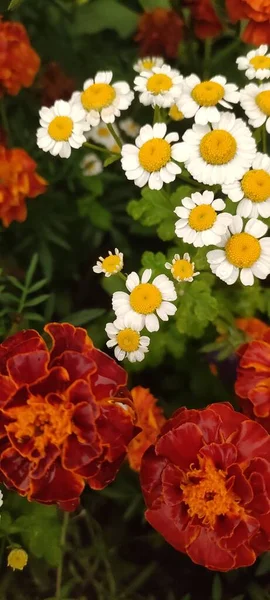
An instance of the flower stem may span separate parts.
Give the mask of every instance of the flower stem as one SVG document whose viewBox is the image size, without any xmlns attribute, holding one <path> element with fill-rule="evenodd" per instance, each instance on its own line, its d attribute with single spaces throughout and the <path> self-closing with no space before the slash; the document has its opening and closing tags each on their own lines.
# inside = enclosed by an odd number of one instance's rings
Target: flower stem
<svg viewBox="0 0 270 600">
<path fill-rule="evenodd" d="M 153 124 L 158 123 L 162 121 L 161 117 L 161 113 L 160 108 L 156 103 L 154 110 L 154 113 Z"/>
<path fill-rule="evenodd" d="M 265 124 L 264 125 L 263 123 L 261 132 L 262 138 L 262 149 L 263 153 L 267 153 L 267 134 Z"/>
<path fill-rule="evenodd" d="M 123 273 L 119 271 L 117 274 L 120 278 L 126 282 L 127 276 Z"/>
<path fill-rule="evenodd" d="M 212 44 L 212 40 L 211 38 L 207 38 L 205 41 L 204 46 L 204 54 L 203 73 L 203 78 L 206 79 L 209 77 L 209 72 L 211 57 Z"/>
<path fill-rule="evenodd" d="M 201 188 L 201 185 L 193 180 L 187 177 L 181 173 L 182 174 L 178 174 L 177 177 L 178 178 L 189 185 L 194 187 Z"/>
<path fill-rule="evenodd" d="M 57 569 L 56 584 L 56 591 L 55 596 L 56 600 L 61 600 L 62 575 L 63 573 L 63 564 L 65 547 L 67 530 L 69 519 L 69 514 L 68 512 L 64 512 L 61 532 L 60 541 L 60 551 L 61 553 L 60 557 L 60 561 Z"/>
<path fill-rule="evenodd" d="M 117 134 L 112 124 L 111 123 L 107 123 L 107 127 L 109 131 L 115 140 L 120 149 L 121 147 L 122 149 L 122 142 L 120 138 Z"/>
<path fill-rule="evenodd" d="M 91 142 L 86 142 L 82 145 L 85 147 L 89 147 L 88 148 L 102 152 L 104 152 L 108 154 L 114 154 L 118 156 L 120 154 L 116 152 L 114 152 L 104 147 L 90 143 Z"/>
</svg>

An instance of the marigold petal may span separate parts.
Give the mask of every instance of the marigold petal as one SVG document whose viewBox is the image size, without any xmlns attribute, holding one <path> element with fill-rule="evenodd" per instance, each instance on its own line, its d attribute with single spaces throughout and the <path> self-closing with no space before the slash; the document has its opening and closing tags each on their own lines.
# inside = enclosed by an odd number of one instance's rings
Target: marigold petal
<svg viewBox="0 0 270 600">
<path fill-rule="evenodd" d="M 244 462 L 244 461 L 259 457 L 269 459 L 270 455 L 270 437 L 269 435 L 262 426 L 248 419 L 241 423 L 238 431 L 233 440 L 238 451 L 238 458 L 239 462 Z"/>
<path fill-rule="evenodd" d="M 30 353 L 18 354 L 8 359 L 7 364 L 7 370 L 14 383 L 18 385 L 30 384 L 47 374 L 47 367 L 49 360 L 49 355 L 48 351 L 38 350 Z"/>
<path fill-rule="evenodd" d="M 212 570 L 225 571 L 225 572 L 235 568 L 235 559 L 232 553 L 220 547 L 217 536 L 214 531 L 208 530 L 201 528 L 198 537 L 187 547 L 187 552 L 191 559 L 196 563 L 204 566 Z"/>
<path fill-rule="evenodd" d="M 185 553 L 187 548 L 197 538 L 200 533 L 200 527 L 191 524 L 188 517 L 186 507 L 183 503 L 177 506 L 162 505 L 154 509 L 150 509 L 146 510 L 145 516 L 147 520 L 165 539 L 169 543 L 177 550 Z"/>
<path fill-rule="evenodd" d="M 41 337 L 35 330 L 29 330 L 25 331 L 22 331 L 13 336 L 9 337 L 1 344 L 0 349 L 0 373 L 7 375 L 7 370 L 6 365 L 9 358 L 16 355 L 30 352 L 34 352 L 40 350 L 47 350 L 44 340 Z"/>
<path fill-rule="evenodd" d="M 227 440 L 232 433 L 238 429 L 239 425 L 242 421 L 247 420 L 245 416 L 239 413 L 234 410 L 231 404 L 227 403 L 216 403 L 209 406 L 215 413 L 221 417 L 222 423 L 220 430 L 225 440 Z"/>
<path fill-rule="evenodd" d="M 92 342 L 88 336 L 86 330 L 79 327 L 76 327 L 68 323 L 50 323 L 43 328 L 48 333 L 52 340 L 52 347 L 50 352 L 52 362 L 57 357 L 59 357 L 65 350 L 72 350 L 81 353 L 87 352 L 93 348 Z"/>
<path fill-rule="evenodd" d="M 39 502 L 47 504 L 69 502 L 77 501 L 84 488 L 84 482 L 82 478 L 68 470 L 64 469 L 60 463 L 57 460 L 44 475 L 41 479 L 32 479 L 28 496 L 29 500 L 35 500 Z"/>
<path fill-rule="evenodd" d="M 46 376 L 42 378 L 36 383 L 30 385 L 29 389 L 32 395 L 38 395 L 45 396 L 51 392 L 53 393 L 58 392 L 63 392 L 66 388 L 69 381 L 69 377 L 67 372 L 64 368 L 60 367 L 53 367 L 50 371 Z"/>
<path fill-rule="evenodd" d="M 61 356 L 54 359 L 51 364 L 54 366 L 61 366 L 68 372 L 70 381 L 72 382 L 78 379 L 83 379 L 92 374 L 96 371 L 96 365 L 94 361 L 90 359 L 88 355 L 83 355 L 76 351 L 72 351 L 68 350 L 63 352 Z"/>
<path fill-rule="evenodd" d="M 158 500 L 162 492 L 162 488 L 161 475 L 168 462 L 167 458 L 161 456 L 156 454 L 154 446 L 150 446 L 142 458 L 140 474 L 140 480 L 142 489 L 147 507 L 153 507 Z"/>
<path fill-rule="evenodd" d="M 121 367 L 111 358 L 99 350 L 93 349 L 91 357 L 95 362 L 97 366 L 97 370 L 91 378 L 91 383 L 93 392 L 97 400 L 100 400 L 109 396 L 117 395 L 119 388 L 126 386 L 127 378 L 127 372 Z"/>
<path fill-rule="evenodd" d="M 80 443 L 75 434 L 71 434 L 68 438 L 64 445 L 62 459 L 63 466 L 65 469 L 76 470 L 80 469 L 85 466 L 92 461 L 101 454 L 101 445 L 97 442 L 94 447 L 93 445 Z"/>
<path fill-rule="evenodd" d="M 164 500 L 167 505 L 175 505 L 179 504 L 182 500 L 183 494 L 181 488 L 180 489 L 181 476 L 178 468 L 173 465 L 169 464 L 163 469 L 162 475 L 162 493 Z"/>
<path fill-rule="evenodd" d="M 269 373 L 270 369 L 270 344 L 269 344 L 262 340 L 256 340 L 251 342 L 248 345 L 247 349 L 241 359 L 240 363 L 240 367 L 245 368 L 253 368 L 257 371 L 264 371 Z"/>
<path fill-rule="evenodd" d="M 31 463 L 25 458 L 20 455 L 15 449 L 11 448 L 7 448 L 1 456 L 0 463 L 0 471 L 6 476 L 8 480 L 14 487 L 19 493 L 24 495 L 28 491 L 30 480 L 29 474 Z"/>
<path fill-rule="evenodd" d="M 125 453 L 124 453 L 115 460 L 116 461 L 111 462 L 105 461 L 107 460 L 101 461 L 98 465 L 98 470 L 96 474 L 92 476 L 87 479 L 88 485 L 93 489 L 98 490 L 102 489 L 111 483 L 114 479 L 122 464 L 125 457 Z"/>
<path fill-rule="evenodd" d="M 170 431 L 157 440 L 156 448 L 156 452 L 167 458 L 172 462 L 181 468 L 184 469 L 188 468 L 191 464 L 197 462 L 197 456 L 199 451 L 203 445 L 203 439 L 201 430 L 194 423 L 186 423 L 171 431 Z M 190 442 L 192 439 L 192 445 Z"/>
<path fill-rule="evenodd" d="M 241 499 L 241 503 L 244 505 L 248 504 L 252 501 L 253 497 L 253 492 L 252 487 L 245 476 L 241 468 L 238 464 L 232 464 L 228 469 L 228 476 L 229 478 L 233 477 L 234 479 L 232 487 L 232 491 Z"/>
<path fill-rule="evenodd" d="M 16 389 L 17 389 L 15 384 L 8 376 L 0 375 L 0 407 L 3 407 L 10 397 L 15 393 Z"/>
<path fill-rule="evenodd" d="M 228 443 L 220 444 L 212 443 L 206 446 L 205 446 L 200 450 L 200 454 L 207 457 L 211 458 L 213 462 L 217 469 L 225 470 L 229 468 L 232 463 L 235 463 L 237 459 L 237 452 L 236 447 L 232 444 Z"/>
</svg>

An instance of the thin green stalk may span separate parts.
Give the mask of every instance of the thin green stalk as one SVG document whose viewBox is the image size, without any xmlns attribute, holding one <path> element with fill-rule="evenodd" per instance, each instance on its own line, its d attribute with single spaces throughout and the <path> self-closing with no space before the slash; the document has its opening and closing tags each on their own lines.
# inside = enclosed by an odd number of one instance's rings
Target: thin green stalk
<svg viewBox="0 0 270 600">
<path fill-rule="evenodd" d="M 0 104 L 1 117 L 3 128 L 7 136 L 8 143 L 12 142 L 11 141 L 10 136 L 10 131 L 9 124 L 7 116 L 5 102 L 4 97 L 2 97 Z"/>
<path fill-rule="evenodd" d="M 60 552 L 61 552 L 59 564 L 57 569 L 56 584 L 56 591 L 55 596 L 56 600 L 61 600 L 62 575 L 63 573 L 63 565 L 65 549 L 66 538 L 69 519 L 69 514 L 68 512 L 64 512 L 60 540 Z"/>
<path fill-rule="evenodd" d="M 158 105 L 155 105 L 154 111 L 153 124 L 157 123 L 162 121 L 161 117 L 161 113 L 160 108 Z"/>
<path fill-rule="evenodd" d="M 262 135 L 262 147 L 263 153 L 267 153 L 267 134 L 265 124 L 262 125 L 262 131 L 261 129 Z"/>
<path fill-rule="evenodd" d="M 126 282 L 127 277 L 123 273 L 119 271 L 117 274 L 120 278 Z"/>
<path fill-rule="evenodd" d="M 201 185 L 193 180 L 187 177 L 181 173 L 182 174 L 178 174 L 177 177 L 178 178 L 189 185 L 193 186 L 194 187 L 201 188 Z"/>
<path fill-rule="evenodd" d="M 122 148 L 122 142 L 120 138 L 116 132 L 112 124 L 111 123 L 107 123 L 107 127 L 109 131 L 113 137 L 120 148 Z"/>
<path fill-rule="evenodd" d="M 101 152 L 103 152 L 109 154 L 114 154 L 118 156 L 119 154 L 120 153 L 114 152 L 104 147 L 90 143 L 91 142 L 85 142 L 83 145 L 88 148 Z"/>
<path fill-rule="evenodd" d="M 209 76 L 210 63 L 211 59 L 212 43 L 212 39 L 208 37 L 205 41 L 204 46 L 204 53 L 203 72 L 203 79 L 207 79 Z"/>
</svg>

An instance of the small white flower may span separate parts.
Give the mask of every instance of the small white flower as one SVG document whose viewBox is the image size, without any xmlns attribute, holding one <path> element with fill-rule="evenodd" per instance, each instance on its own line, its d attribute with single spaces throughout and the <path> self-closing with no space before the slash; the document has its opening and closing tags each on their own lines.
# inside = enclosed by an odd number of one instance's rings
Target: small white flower
<svg viewBox="0 0 270 600">
<path fill-rule="evenodd" d="M 192 128 L 186 131 L 183 136 L 183 142 L 177 145 L 178 162 L 184 161 L 187 169 L 195 180 L 209 185 L 231 183 L 240 179 L 251 165 L 256 155 L 256 144 L 254 139 L 250 130 L 242 119 L 236 118 L 234 114 L 226 113 L 221 113 L 221 117 L 219 123 L 212 124 L 213 130 L 207 125 L 205 126 L 194 124 Z"/>
<path fill-rule="evenodd" d="M 236 85 L 227 83 L 226 77 L 220 76 L 216 76 L 206 81 L 201 82 L 197 75 L 193 74 L 183 80 L 183 85 L 182 92 L 176 103 L 178 108 L 187 119 L 195 116 L 195 123 L 202 125 L 209 123 L 218 123 L 220 119 L 220 112 L 218 109 L 218 104 L 226 108 L 231 109 L 233 104 L 239 102 L 239 93 Z"/>
<path fill-rule="evenodd" d="M 246 172 L 241 180 L 222 186 L 222 191 L 234 202 L 238 202 L 237 210 L 237 214 L 245 218 L 251 217 L 256 218 L 259 216 L 266 218 L 270 218 L 270 156 L 258 152 L 252 164 L 252 168 Z"/>
<path fill-rule="evenodd" d="M 195 272 L 195 266 L 190 257 L 189 253 L 184 253 L 182 260 L 179 254 L 175 254 L 173 258 L 171 263 L 167 262 L 165 263 L 165 267 L 171 271 L 173 277 L 179 282 L 192 282 L 195 277 L 201 273 L 199 271 Z"/>
<path fill-rule="evenodd" d="M 95 153 L 87 153 L 83 158 L 80 164 L 84 176 L 92 176 L 100 174 L 103 170 L 103 167 L 102 162 L 99 158 Z"/>
<path fill-rule="evenodd" d="M 97 73 L 94 79 L 89 79 L 85 81 L 82 92 L 74 92 L 72 96 L 72 103 L 77 106 L 85 110 L 87 121 L 93 126 L 97 126 L 102 119 L 105 123 L 113 123 L 116 117 L 120 116 L 122 110 L 126 110 L 130 105 L 134 97 L 134 92 L 130 90 L 130 87 L 127 82 L 121 81 L 111 84 L 113 73 L 110 71 L 103 71 Z"/>
<path fill-rule="evenodd" d="M 121 271 L 123 267 L 123 253 L 119 252 L 119 251 L 116 247 L 113 254 L 110 250 L 105 258 L 100 256 L 99 259 L 93 269 L 94 273 L 104 273 L 105 277 L 109 277 Z"/>
<path fill-rule="evenodd" d="M 150 71 L 155 67 L 160 67 L 164 64 L 164 60 L 162 57 L 148 56 L 138 60 L 133 66 L 134 70 L 140 73 L 143 71 Z"/>
<path fill-rule="evenodd" d="M 144 359 L 145 355 L 149 350 L 148 348 L 150 341 L 150 337 L 140 335 L 140 329 L 134 325 L 130 326 L 128 318 L 122 318 L 120 317 L 112 323 L 108 323 L 105 328 L 108 337 L 110 338 L 106 344 L 110 348 L 114 347 L 114 353 L 116 358 L 120 361 L 124 360 L 126 357 L 131 363 L 140 362 Z"/>
<path fill-rule="evenodd" d="M 133 120 L 133 119 L 129 117 L 120 121 L 119 122 L 119 127 L 125 132 L 127 136 L 134 138 L 137 136 L 140 130 L 140 125 Z"/>
<path fill-rule="evenodd" d="M 251 80 L 255 78 L 261 80 L 270 78 L 270 55 L 268 52 L 268 45 L 261 45 L 258 49 L 250 51 L 246 56 L 242 56 L 238 57 L 236 61 L 238 66 L 238 70 L 246 70 L 245 74 L 247 78 Z"/>
<path fill-rule="evenodd" d="M 261 237 L 267 232 L 268 226 L 260 221 L 255 219 L 251 219 L 247 222 L 243 232 L 243 222 L 241 217 L 236 214 L 233 218 L 228 232 L 221 242 L 218 246 L 224 249 L 217 249 L 207 253 L 207 258 L 211 271 L 218 277 L 229 285 L 234 284 L 240 274 L 240 279 L 243 285 L 250 286 L 254 284 L 254 276 L 260 279 L 266 279 L 270 272 L 270 237 Z"/>
<path fill-rule="evenodd" d="M 185 243 L 189 243 L 196 247 L 200 247 L 218 244 L 226 232 L 233 217 L 228 213 L 217 214 L 217 211 L 222 211 L 225 207 L 225 202 L 219 198 L 214 200 L 214 192 L 205 190 L 202 194 L 198 192 L 191 194 L 191 197 L 185 197 L 182 201 L 183 206 L 175 208 L 175 212 L 180 219 L 176 223 L 175 229 L 177 237 L 182 238 Z"/>
<path fill-rule="evenodd" d="M 246 114 L 249 120 L 248 122 L 252 127 L 257 128 L 266 123 L 266 129 L 269 134 L 270 132 L 270 82 L 259 86 L 253 83 L 247 85 L 240 93 L 240 103 Z"/>
<path fill-rule="evenodd" d="M 154 126 L 146 125 L 141 128 L 139 136 L 135 139 L 135 145 L 129 144 L 122 145 L 122 158 L 121 162 L 123 170 L 126 172 L 126 177 L 130 180 L 134 180 L 135 185 L 142 187 L 148 183 L 149 187 L 152 189 L 160 190 L 164 183 L 168 183 L 174 181 L 177 174 L 181 174 L 181 168 L 173 161 L 178 161 L 182 157 L 183 151 L 180 158 L 177 149 L 182 144 L 171 144 L 171 142 L 177 142 L 179 138 L 178 133 L 173 132 L 166 135 L 167 129 L 165 123 L 156 123 Z M 187 159 L 187 152 L 185 157 Z"/>
<path fill-rule="evenodd" d="M 43 107 L 39 110 L 40 118 L 40 123 L 41 127 L 37 130 L 37 145 L 45 152 L 49 152 L 54 156 L 58 155 L 62 158 L 69 158 L 71 152 L 71 148 L 78 149 L 86 142 L 86 138 L 84 134 L 90 127 L 85 118 L 85 111 L 70 103 L 62 100 L 57 100 L 51 108 Z"/>
<path fill-rule="evenodd" d="M 141 280 L 136 272 L 132 272 L 127 278 L 126 283 L 126 287 L 130 293 L 122 292 L 114 292 L 112 300 L 112 305 L 117 317 L 122 317 L 128 320 L 129 326 L 142 331 L 144 325 L 149 332 L 158 331 L 159 327 L 158 317 L 164 321 L 168 321 L 169 315 L 174 315 L 176 311 L 176 306 L 171 302 L 176 300 L 177 296 L 174 285 L 166 275 L 162 274 L 156 277 L 153 282 L 149 283 L 152 273 L 152 269 L 146 269 L 143 274 Z"/>
<path fill-rule="evenodd" d="M 178 70 L 173 69 L 168 65 L 164 64 L 160 67 L 155 67 L 150 71 L 143 71 L 140 75 L 135 78 L 134 83 L 134 90 L 140 92 L 139 99 L 141 103 L 147 106 L 148 105 L 164 107 L 169 107 L 175 104 L 177 98 L 180 94 L 182 89 L 182 83 L 183 77 Z"/>
<path fill-rule="evenodd" d="M 3 494 L 1 490 L 0 491 L 0 508 L 3 504 Z"/>
</svg>

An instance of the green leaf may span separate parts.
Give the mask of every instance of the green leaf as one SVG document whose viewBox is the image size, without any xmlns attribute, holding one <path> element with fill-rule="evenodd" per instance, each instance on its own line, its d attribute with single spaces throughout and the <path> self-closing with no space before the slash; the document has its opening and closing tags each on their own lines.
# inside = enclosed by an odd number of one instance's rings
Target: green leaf
<svg viewBox="0 0 270 600">
<path fill-rule="evenodd" d="M 31 259 L 30 264 L 26 273 L 25 280 L 25 287 L 29 288 L 30 285 L 32 281 L 33 276 L 37 266 L 38 260 L 38 254 L 34 254 Z"/>
<path fill-rule="evenodd" d="M 47 279 L 45 278 L 40 280 L 31 286 L 28 291 L 29 294 L 37 291 L 43 287 L 47 283 Z"/>
<path fill-rule="evenodd" d="M 127 207 L 127 211 L 135 220 L 139 220 L 142 225 L 149 227 L 155 225 L 159 225 L 157 232 L 160 238 L 165 241 L 172 239 L 174 236 L 174 230 L 176 218 L 174 212 L 174 207 L 178 204 L 178 200 L 174 203 L 175 195 L 174 193 L 170 198 L 163 190 L 159 191 L 151 190 L 149 188 L 145 188 L 142 192 L 142 198 L 139 200 L 134 200 L 130 201 Z"/>
<path fill-rule="evenodd" d="M 0 517 L 0 532 L 9 533 L 12 523 L 12 519 L 10 515 L 7 511 L 2 511 Z"/>
<path fill-rule="evenodd" d="M 266 552 L 268 553 L 263 554 L 261 558 L 260 557 L 259 565 L 257 568 L 255 573 L 256 577 L 264 575 L 270 572 L 270 552 Z"/>
<path fill-rule="evenodd" d="M 18 8 L 22 3 L 25 0 L 11 0 L 8 6 L 8 10 L 14 10 Z"/>
<path fill-rule="evenodd" d="M 222 584 L 220 576 L 217 574 L 216 573 L 213 579 L 212 590 L 212 600 L 222 600 Z"/>
<path fill-rule="evenodd" d="M 139 0 L 140 5 L 141 5 L 145 12 L 146 11 L 151 11 L 155 9 L 156 8 L 160 8 L 171 9 L 172 7 L 171 5 L 170 0 Z"/>
<path fill-rule="evenodd" d="M 105 208 L 96 200 L 89 196 L 85 196 L 78 199 L 78 207 L 80 216 L 84 217 L 88 217 L 91 222 L 93 226 L 104 231 L 109 231 L 112 226 L 112 222 L 111 213 Z"/>
<path fill-rule="evenodd" d="M 49 294 L 43 294 L 41 295 L 36 297 L 30 300 L 29 300 L 25 303 L 25 307 L 30 307 L 35 306 L 42 303 L 43 302 L 49 298 Z"/>
<path fill-rule="evenodd" d="M 213 7 L 215 10 L 217 15 L 222 22 L 224 22 L 227 18 L 227 13 L 225 4 L 225 0 L 212 0 Z"/>
<path fill-rule="evenodd" d="M 143 267 L 152 269 L 154 275 L 166 272 L 165 264 L 166 260 L 166 256 L 161 252 L 159 252 L 155 254 L 154 253 L 149 251 L 145 251 L 143 254 L 141 261 Z"/>
<path fill-rule="evenodd" d="M 104 162 L 103 164 L 105 168 L 106 167 L 119 160 L 120 159 L 120 155 L 112 155 L 108 157 L 107 157 Z"/>
<path fill-rule="evenodd" d="M 139 16 L 140 15 L 115 0 L 95 0 L 89 4 L 82 6 L 77 11 L 75 21 L 73 27 L 73 31 L 76 35 L 89 34 L 95 34 L 108 29 L 112 29 L 116 31 L 120 37 L 124 39 L 132 35 L 135 31 L 137 27 Z"/>
<path fill-rule="evenodd" d="M 175 236 L 175 219 L 171 217 L 167 219 L 166 219 L 159 225 L 157 229 L 157 233 L 161 240 L 166 241 L 172 240 Z"/>
<path fill-rule="evenodd" d="M 52 277 L 53 269 L 53 259 L 51 251 L 47 243 L 43 240 L 40 242 L 39 249 L 39 257 L 43 272 L 46 278 L 50 281 Z"/>
<path fill-rule="evenodd" d="M 24 291 L 24 285 L 17 280 L 18 279 L 12 276 L 7 276 L 7 280 L 14 285 L 14 286 L 22 291 Z"/>
<path fill-rule="evenodd" d="M 71 248 L 68 242 L 55 233 L 54 231 L 47 229 L 46 232 L 46 238 L 50 241 L 61 247 L 66 250 L 69 251 Z"/>
<path fill-rule="evenodd" d="M 41 315 L 37 313 L 33 312 L 24 312 L 23 316 L 29 320 L 35 322 L 44 322 L 44 317 Z"/>
<path fill-rule="evenodd" d="M 182 288 L 184 292 L 180 299 L 176 322 L 177 328 L 180 333 L 184 333 L 191 337 L 200 338 L 203 334 L 205 329 L 216 317 L 218 313 L 218 304 L 217 300 L 212 294 L 210 286 L 204 281 L 199 279 L 191 283 L 182 284 Z"/>
<path fill-rule="evenodd" d="M 71 314 L 66 317 L 65 318 L 62 322 L 67 322 L 72 324 L 76 326 L 79 326 L 87 324 L 96 319 L 105 313 L 105 309 L 99 308 L 95 308 L 91 309 L 84 309 L 80 311 Z"/>
</svg>

